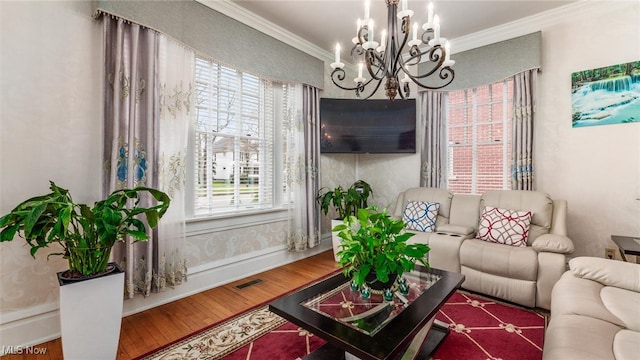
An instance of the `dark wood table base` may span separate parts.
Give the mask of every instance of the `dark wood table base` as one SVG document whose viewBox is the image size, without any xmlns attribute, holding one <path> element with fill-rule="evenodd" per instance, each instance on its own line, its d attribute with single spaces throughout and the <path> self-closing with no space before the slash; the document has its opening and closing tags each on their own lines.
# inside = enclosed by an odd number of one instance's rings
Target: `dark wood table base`
<svg viewBox="0 0 640 360">
<path fill-rule="evenodd" d="M 422 345 L 419 354 L 413 359 L 428 359 L 430 355 L 434 353 L 449 333 L 449 329 L 446 323 L 443 323 L 436 320 L 431 327 L 425 340 Z M 331 343 L 327 343 L 302 359 L 304 360 L 345 360 L 345 351 L 330 344 Z M 398 358 L 399 360 L 402 356 L 401 354 Z"/>
</svg>

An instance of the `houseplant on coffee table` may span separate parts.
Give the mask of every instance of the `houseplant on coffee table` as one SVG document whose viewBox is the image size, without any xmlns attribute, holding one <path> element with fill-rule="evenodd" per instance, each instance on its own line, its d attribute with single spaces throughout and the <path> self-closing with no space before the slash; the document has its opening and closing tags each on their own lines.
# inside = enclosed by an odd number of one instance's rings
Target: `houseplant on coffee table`
<svg viewBox="0 0 640 360">
<path fill-rule="evenodd" d="M 57 274 L 60 284 L 60 309 L 63 347 L 65 358 L 115 358 L 116 354 L 122 314 L 124 281 L 124 274 L 115 263 L 108 263 L 113 246 L 128 236 L 134 241 L 144 241 L 148 239 L 147 228 L 155 228 L 171 202 L 169 196 L 163 192 L 152 188 L 141 187 L 114 191 L 103 200 L 96 202 L 92 207 L 74 202 L 69 191 L 50 182 L 51 193 L 30 198 L 17 205 L 12 211 L 0 218 L 0 242 L 11 241 L 18 237 L 24 238 L 33 257 L 41 249 L 56 244 L 61 250 L 47 256 L 61 256 L 68 260 L 69 270 Z M 149 196 L 155 205 L 143 206 L 141 201 Z"/>
<path fill-rule="evenodd" d="M 316 199 L 316 200 L 325 216 L 331 207 L 338 213 L 338 218 L 331 220 L 331 228 L 333 229 L 338 225 L 342 223 L 343 219 L 350 215 L 356 215 L 359 208 L 367 208 L 369 198 L 373 193 L 370 185 L 366 182 L 362 180 L 358 180 L 352 184 L 349 188 L 345 189 L 341 186 L 331 189 L 323 188 L 319 190 Z M 337 253 L 341 241 L 336 232 L 332 230 L 332 238 L 334 255 L 335 261 L 339 260 Z"/>
<path fill-rule="evenodd" d="M 401 277 L 403 273 L 413 270 L 417 261 L 426 267 L 430 266 L 425 258 L 430 249 L 427 245 L 418 243 L 408 245 L 407 241 L 413 234 L 405 231 L 406 224 L 402 220 L 394 219 L 384 210 L 380 212 L 376 207 L 372 206 L 364 209 L 359 209 L 356 216 L 351 215 L 344 219 L 344 223 L 334 228 L 342 240 L 338 254 L 340 258 L 339 263 L 344 269 L 344 274 L 358 285 L 368 284 L 371 288 L 379 290 L 390 288 L 397 277 Z"/>
</svg>

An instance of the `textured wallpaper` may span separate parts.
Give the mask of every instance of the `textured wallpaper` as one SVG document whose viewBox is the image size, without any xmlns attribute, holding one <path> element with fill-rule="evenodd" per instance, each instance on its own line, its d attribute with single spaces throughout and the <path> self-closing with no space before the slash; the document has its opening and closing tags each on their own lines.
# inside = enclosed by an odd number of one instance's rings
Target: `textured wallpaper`
<svg viewBox="0 0 640 360">
<path fill-rule="evenodd" d="M 189 267 L 193 267 L 262 250 L 279 246 L 284 246 L 286 243 L 286 221 L 277 222 L 223 231 L 216 231 L 211 233 L 189 236 L 187 239 L 187 259 Z"/>
</svg>

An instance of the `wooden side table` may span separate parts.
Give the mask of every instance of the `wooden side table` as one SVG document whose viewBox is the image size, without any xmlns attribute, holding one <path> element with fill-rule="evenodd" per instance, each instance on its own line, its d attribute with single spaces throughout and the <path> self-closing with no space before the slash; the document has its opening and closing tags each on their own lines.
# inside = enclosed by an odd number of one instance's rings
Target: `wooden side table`
<svg viewBox="0 0 640 360">
<path fill-rule="evenodd" d="M 618 246 L 621 257 L 624 261 L 628 261 L 625 255 L 632 255 L 636 256 L 636 264 L 640 256 L 640 237 L 634 237 L 615 235 L 611 235 L 612 241 Z"/>
</svg>

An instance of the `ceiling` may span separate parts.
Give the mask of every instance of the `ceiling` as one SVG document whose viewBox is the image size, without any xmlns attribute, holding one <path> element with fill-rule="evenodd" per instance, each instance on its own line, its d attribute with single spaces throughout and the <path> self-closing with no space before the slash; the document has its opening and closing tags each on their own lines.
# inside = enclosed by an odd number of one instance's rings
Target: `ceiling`
<svg viewBox="0 0 640 360">
<path fill-rule="evenodd" d="M 357 18 L 364 18 L 364 0 L 232 0 L 232 2 L 325 50 L 332 51 L 338 41 L 345 47 L 355 35 Z M 439 15 L 441 26 L 441 36 L 454 39 L 553 9 L 577 1 L 541 0 L 500 0 L 440 0 L 434 2 L 435 13 Z M 414 11 L 413 21 L 425 22 L 427 17 L 427 0 L 408 0 L 408 8 Z M 386 28 L 386 6 L 384 0 L 371 0 L 371 16 L 377 24 L 383 24 Z M 455 42 L 451 51 L 455 52 Z"/>
</svg>

